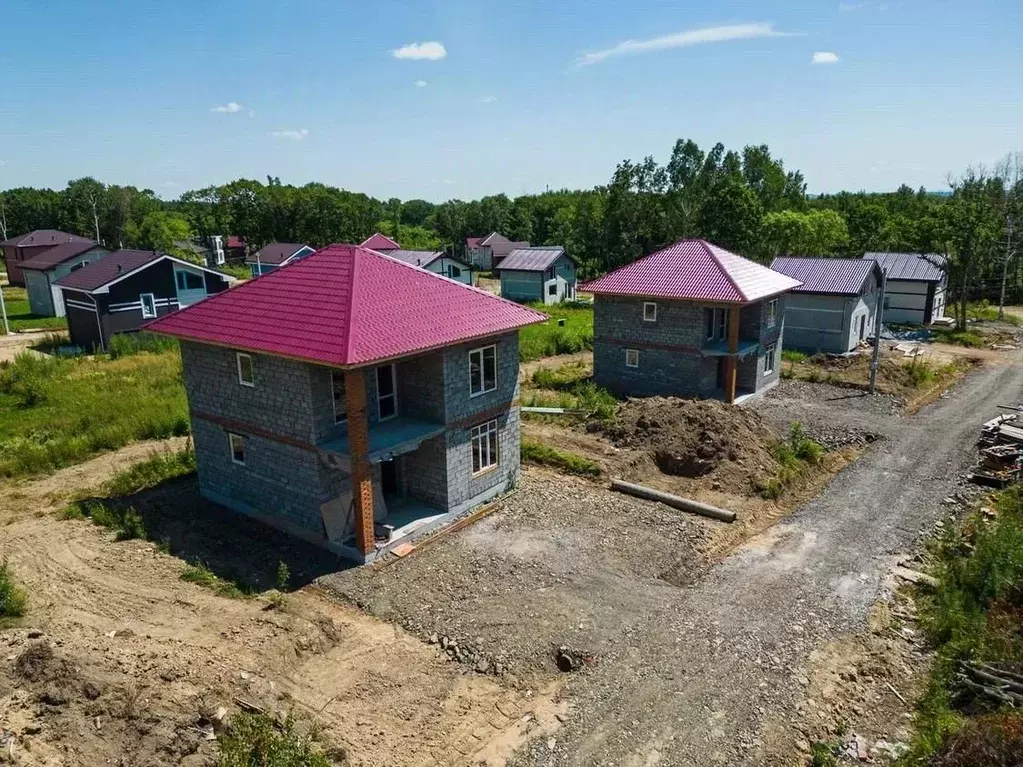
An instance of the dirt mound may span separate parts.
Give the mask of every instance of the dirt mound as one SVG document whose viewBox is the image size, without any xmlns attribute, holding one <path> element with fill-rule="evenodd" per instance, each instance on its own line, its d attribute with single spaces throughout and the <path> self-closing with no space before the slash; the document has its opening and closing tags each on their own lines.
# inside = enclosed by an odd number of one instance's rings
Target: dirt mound
<svg viewBox="0 0 1023 767">
<path fill-rule="evenodd" d="M 74 679 L 74 668 L 62 657 L 58 656 L 49 642 L 42 641 L 30 645 L 16 657 L 14 669 L 19 678 L 28 682 L 48 682 L 67 683 Z"/>
<path fill-rule="evenodd" d="M 646 450 L 662 474 L 691 478 L 713 475 L 732 468 L 740 469 L 747 477 L 761 474 L 774 468 L 777 463 L 770 452 L 780 439 L 764 422 L 758 413 L 711 400 L 693 400 L 655 397 L 629 400 L 620 410 L 616 420 L 602 429 L 617 447 Z"/>
</svg>

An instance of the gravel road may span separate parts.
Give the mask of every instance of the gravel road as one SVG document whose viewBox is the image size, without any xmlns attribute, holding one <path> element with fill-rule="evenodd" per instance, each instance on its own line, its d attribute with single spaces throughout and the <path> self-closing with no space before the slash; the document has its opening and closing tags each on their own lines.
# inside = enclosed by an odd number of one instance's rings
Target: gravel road
<svg viewBox="0 0 1023 767">
<path fill-rule="evenodd" d="M 772 528 L 715 568 L 691 588 L 677 590 L 660 611 L 646 615 L 621 642 L 615 654 L 603 657 L 599 670 L 572 677 L 566 692 L 575 712 L 554 743 L 537 743 L 517 757 L 520 765 L 750 765 L 792 763 L 778 756 L 796 736 L 794 707 L 801 694 L 802 672 L 811 652 L 839 634 L 864 629 L 869 608 L 880 595 L 895 554 L 911 548 L 940 515 L 940 501 L 953 490 L 970 461 L 979 423 L 997 413 L 996 404 L 1017 401 L 1023 391 L 1023 365 L 985 367 L 969 375 L 956 389 L 915 416 L 896 419 L 883 413 L 862 413 L 862 422 L 886 436 L 786 523 Z M 785 407 L 785 390 L 767 407 Z"/>
</svg>

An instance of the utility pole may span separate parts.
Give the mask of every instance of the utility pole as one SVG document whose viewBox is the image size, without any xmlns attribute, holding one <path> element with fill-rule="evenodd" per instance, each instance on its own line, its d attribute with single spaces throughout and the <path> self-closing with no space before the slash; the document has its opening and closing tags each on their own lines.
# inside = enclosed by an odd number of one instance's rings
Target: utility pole
<svg viewBox="0 0 1023 767">
<path fill-rule="evenodd" d="M 882 270 L 882 279 L 878 305 L 876 309 L 875 336 L 872 361 L 870 367 L 869 394 L 875 394 L 876 378 L 879 363 L 881 332 L 883 325 L 883 317 L 886 289 L 887 274 L 885 270 Z"/>
</svg>

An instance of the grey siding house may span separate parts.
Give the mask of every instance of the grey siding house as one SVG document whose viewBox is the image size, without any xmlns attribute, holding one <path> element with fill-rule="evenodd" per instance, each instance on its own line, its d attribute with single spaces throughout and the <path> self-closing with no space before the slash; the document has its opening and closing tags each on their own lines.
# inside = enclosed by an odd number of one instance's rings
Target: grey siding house
<svg viewBox="0 0 1023 767">
<path fill-rule="evenodd" d="M 881 270 L 876 262 L 859 259 L 794 257 L 778 257 L 770 268 L 804 283 L 788 295 L 785 308 L 785 346 L 810 353 L 823 352 L 842 354 L 855 350 L 857 345 L 875 332 L 877 305 L 881 280 Z"/>
<path fill-rule="evenodd" d="M 940 254 L 923 254 L 873 252 L 864 254 L 863 259 L 877 262 L 886 276 L 885 295 L 882 320 L 887 323 L 928 324 L 943 316 L 946 303 L 947 277 L 944 268 L 945 258 Z"/>
<path fill-rule="evenodd" d="M 385 255 L 467 285 L 472 285 L 472 267 L 467 263 L 461 260 L 447 255 L 442 251 L 422 251 L 402 249 L 386 251 Z"/>
<path fill-rule="evenodd" d="M 181 338 L 181 351 L 202 495 L 211 500 L 359 561 L 368 561 L 463 514 L 513 487 L 519 473 L 518 327 L 546 319 L 541 314 L 358 246 L 330 246 L 292 265 L 147 325 L 147 329 Z"/>
<path fill-rule="evenodd" d="M 500 276 L 502 297 L 521 302 L 540 302 L 548 305 L 576 299 L 576 263 L 561 246 L 545 246 L 514 249 L 494 268 Z"/>
<path fill-rule="evenodd" d="M 305 243 L 284 243 L 274 242 L 266 245 L 255 253 L 246 257 L 245 264 L 249 266 L 252 277 L 257 277 L 313 253 L 315 249 Z"/>
<path fill-rule="evenodd" d="M 594 295 L 594 376 L 596 383 L 620 395 L 638 396 L 661 395 L 718 398 L 730 402 L 767 390 L 778 383 L 787 293 L 801 283 L 702 240 L 684 240 L 580 287 Z"/>
<path fill-rule="evenodd" d="M 514 242 L 497 232 L 481 237 L 471 237 L 466 240 L 466 260 L 475 268 L 483 270 L 490 270 L 496 268 L 507 255 L 515 249 L 529 247 L 530 243 L 526 242 Z"/>
<path fill-rule="evenodd" d="M 81 269 L 109 255 L 110 251 L 91 241 L 80 241 L 76 240 L 57 245 L 21 264 L 22 271 L 31 311 L 34 315 L 65 317 L 65 309 L 61 290 L 55 284 L 58 280 L 74 271 Z"/>
</svg>

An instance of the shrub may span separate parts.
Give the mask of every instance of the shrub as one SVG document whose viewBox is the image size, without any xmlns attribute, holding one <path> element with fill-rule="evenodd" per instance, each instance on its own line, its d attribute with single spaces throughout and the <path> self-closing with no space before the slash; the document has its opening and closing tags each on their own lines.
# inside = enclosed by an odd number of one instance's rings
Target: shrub
<svg viewBox="0 0 1023 767">
<path fill-rule="evenodd" d="M 331 767 L 331 761 L 317 749 L 312 737 L 300 735 L 296 730 L 296 721 L 290 714 L 280 722 L 269 715 L 240 712 L 231 717 L 227 728 L 218 737 L 220 752 L 219 767 L 253 767 L 257 766 L 278 767 Z"/>
<path fill-rule="evenodd" d="M 792 349 L 783 349 L 781 354 L 783 362 L 798 363 L 805 361 L 809 355 L 800 351 Z"/>
<path fill-rule="evenodd" d="M 100 501 L 82 501 L 70 505 L 64 512 L 64 517 L 68 519 L 75 519 L 88 518 L 93 524 L 113 530 L 116 535 L 116 540 L 145 539 L 147 535 L 144 522 L 140 514 L 132 507 L 121 507 L 104 503 Z"/>
<path fill-rule="evenodd" d="M 247 598 L 251 594 L 251 590 L 242 586 L 235 582 L 221 578 L 214 573 L 201 561 L 184 569 L 179 578 L 184 581 L 197 584 L 213 591 L 220 596 L 237 599 Z"/>
<path fill-rule="evenodd" d="M 1023 759 L 1023 715 L 1015 711 L 979 717 L 966 723 L 956 732 L 945 740 L 929 764 L 933 767 L 1018 767 Z"/>
<path fill-rule="evenodd" d="M 817 741 L 812 744 L 811 749 L 810 767 L 836 767 L 840 764 L 837 755 L 836 757 L 837 749 L 835 744 L 821 741 Z"/>
<path fill-rule="evenodd" d="M 935 340 L 949 344 L 963 346 L 969 348 L 978 348 L 986 346 L 988 343 L 984 336 L 974 331 L 966 330 L 961 331 L 950 328 L 932 328 L 931 332 Z"/>
<path fill-rule="evenodd" d="M 107 345 L 107 355 L 112 359 L 144 353 L 158 353 L 177 350 L 178 346 L 176 339 L 144 331 L 132 333 L 119 333 L 111 336 Z"/>
<path fill-rule="evenodd" d="M 764 499 L 776 500 L 782 496 L 786 487 L 792 482 L 807 472 L 809 467 L 819 465 L 823 459 L 825 452 L 824 447 L 806 435 L 801 423 L 793 422 L 790 426 L 789 438 L 775 446 L 773 453 L 779 467 L 777 474 L 773 477 L 757 482 L 754 487 Z"/>
<path fill-rule="evenodd" d="M 525 461 L 555 468 L 566 473 L 584 476 L 600 476 L 601 470 L 597 463 L 582 456 L 566 451 L 559 450 L 532 440 L 523 439 L 521 443 L 521 458 Z"/>
<path fill-rule="evenodd" d="M 23 616 L 27 607 L 27 594 L 14 581 L 13 571 L 6 559 L 0 565 L 0 618 L 15 618 Z"/>
<path fill-rule="evenodd" d="M 110 497 L 126 496 L 155 486 L 163 482 L 193 473 L 196 467 L 194 450 L 185 449 L 175 452 L 155 453 L 149 458 L 134 464 L 118 473 L 103 485 L 104 494 Z"/>
</svg>

